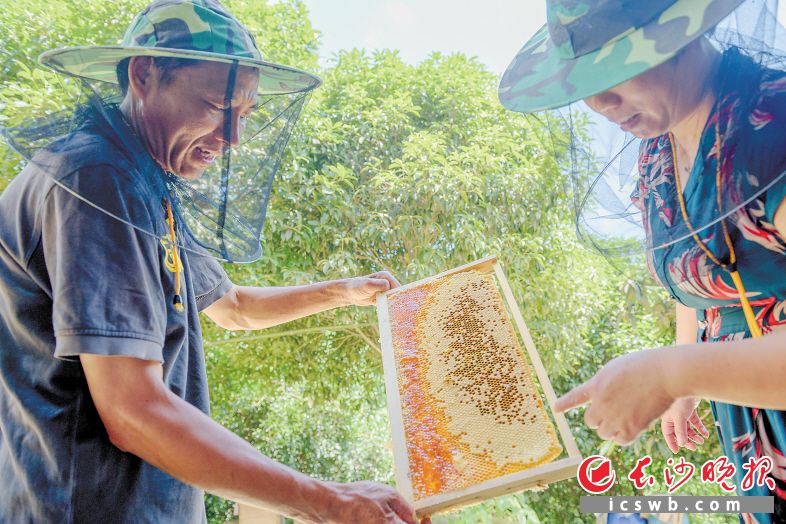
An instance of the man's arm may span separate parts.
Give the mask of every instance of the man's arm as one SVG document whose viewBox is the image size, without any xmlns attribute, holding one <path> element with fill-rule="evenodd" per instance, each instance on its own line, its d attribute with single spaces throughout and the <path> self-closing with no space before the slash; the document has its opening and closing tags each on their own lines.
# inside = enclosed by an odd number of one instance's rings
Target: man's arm
<svg viewBox="0 0 786 524">
<path fill-rule="evenodd" d="M 167 389 L 162 381 L 162 367 L 158 362 L 126 357 L 113 357 L 82 354 L 80 357 L 92 397 L 112 443 L 122 450 L 133 454 L 186 483 L 194 485 L 223 497 L 253 505 L 266 507 L 307 522 L 325 522 L 414 523 L 413 511 L 391 487 L 370 483 L 337 484 L 313 479 L 264 456 L 249 444 Z"/>
<path fill-rule="evenodd" d="M 265 287 L 235 286 L 221 298 L 205 309 L 204 313 L 221 327 L 233 330 L 248 330 L 263 329 L 335 308 L 348 305 L 373 305 L 377 294 L 398 286 L 396 279 L 389 272 L 379 272 L 367 276 L 323 282 L 308 285 L 281 287 Z"/>
</svg>

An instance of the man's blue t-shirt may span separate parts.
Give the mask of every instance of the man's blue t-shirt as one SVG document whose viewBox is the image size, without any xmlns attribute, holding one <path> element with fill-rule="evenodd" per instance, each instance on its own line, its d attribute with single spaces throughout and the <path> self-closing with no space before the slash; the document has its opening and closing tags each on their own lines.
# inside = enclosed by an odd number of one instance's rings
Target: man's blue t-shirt
<svg viewBox="0 0 786 524">
<path fill-rule="evenodd" d="M 210 410 L 198 312 L 230 290 L 231 284 L 218 261 L 181 249 L 183 312 L 174 308 L 175 278 L 163 200 L 168 198 L 163 174 L 134 137 L 121 136 L 120 113 L 113 108 L 106 118 L 99 117 L 36 155 L 0 196 L 0 438 L 0 522 L 104 523 L 115 522 L 154 523 L 205 521 L 203 493 L 111 444 L 92 400 L 78 356 L 82 353 L 128 356 L 163 362 L 163 379 L 170 390 L 207 414 Z"/>
</svg>

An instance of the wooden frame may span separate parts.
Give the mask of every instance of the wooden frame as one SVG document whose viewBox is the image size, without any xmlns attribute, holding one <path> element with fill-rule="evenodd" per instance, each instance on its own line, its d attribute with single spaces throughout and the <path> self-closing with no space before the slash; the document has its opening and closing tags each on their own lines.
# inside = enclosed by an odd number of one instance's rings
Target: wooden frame
<svg viewBox="0 0 786 524">
<path fill-rule="evenodd" d="M 543 488 L 553 482 L 574 477 L 582 458 L 563 413 L 554 413 L 556 397 L 552 386 L 503 271 L 495 256 L 490 256 L 445 272 L 392 290 L 378 296 L 377 305 L 387 400 L 392 433 L 396 485 L 402 494 L 413 506 L 420 517 L 460 506 L 470 504 L 512 492 L 535 488 Z M 402 411 L 388 307 L 388 297 L 399 292 L 426 284 L 440 277 L 471 270 L 494 274 L 516 330 L 524 344 L 546 400 L 548 409 L 554 420 L 567 456 L 542 465 L 486 481 L 463 489 L 431 496 L 415 501 L 411 482 L 408 475 L 409 468 Z"/>
</svg>

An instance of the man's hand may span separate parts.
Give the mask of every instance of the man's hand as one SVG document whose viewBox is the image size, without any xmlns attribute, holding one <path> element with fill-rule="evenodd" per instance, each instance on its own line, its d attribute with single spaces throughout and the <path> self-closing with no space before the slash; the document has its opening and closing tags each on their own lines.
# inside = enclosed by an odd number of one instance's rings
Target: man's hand
<svg viewBox="0 0 786 524">
<path fill-rule="evenodd" d="M 682 446 L 693 451 L 709 437 L 709 433 L 698 415 L 696 408 L 701 400 L 690 397 L 677 398 L 661 418 L 661 429 L 667 445 L 672 452 L 676 454 Z"/>
<path fill-rule="evenodd" d="M 395 489 L 388 486 L 371 482 L 364 481 L 345 484 L 331 484 L 338 493 L 338 503 L 331 508 L 331 513 L 327 516 L 329 522 L 339 524 L 417 524 L 414 510 Z"/>
<path fill-rule="evenodd" d="M 661 363 L 665 350 L 649 350 L 635 352 L 613 359 L 588 381 L 578 386 L 559 399 L 554 406 L 556 411 L 561 412 L 587 403 L 591 404 L 585 412 L 585 423 L 589 428 L 596 429 L 599 437 L 625 445 L 629 444 L 656 419 L 662 415 L 674 402 L 674 398 L 667 389 L 667 377 Z"/>
<path fill-rule="evenodd" d="M 387 271 L 378 272 L 362 277 L 349 278 L 343 281 L 345 297 L 346 303 L 352 305 L 365 306 L 374 305 L 378 294 L 400 286 L 399 282 Z"/>
</svg>

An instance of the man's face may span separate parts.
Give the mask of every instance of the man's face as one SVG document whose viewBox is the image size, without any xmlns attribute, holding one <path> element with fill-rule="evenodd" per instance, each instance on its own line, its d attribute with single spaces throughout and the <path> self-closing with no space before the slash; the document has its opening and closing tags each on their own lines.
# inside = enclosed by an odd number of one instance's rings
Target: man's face
<svg viewBox="0 0 786 524">
<path fill-rule="evenodd" d="M 230 65 L 216 62 L 198 62 L 197 65 L 179 68 L 172 71 L 167 82 L 161 82 L 159 70 L 153 65 L 146 80 L 146 84 L 139 94 L 142 109 L 140 113 L 146 144 L 162 167 L 184 178 L 196 179 L 223 154 L 226 148 L 237 146 L 244 130 L 246 118 L 256 107 L 257 101 L 258 71 L 244 66 L 238 68 L 230 106 L 232 112 L 226 112 L 225 97 Z M 231 114 L 231 136 L 224 137 L 225 120 Z"/>
</svg>

